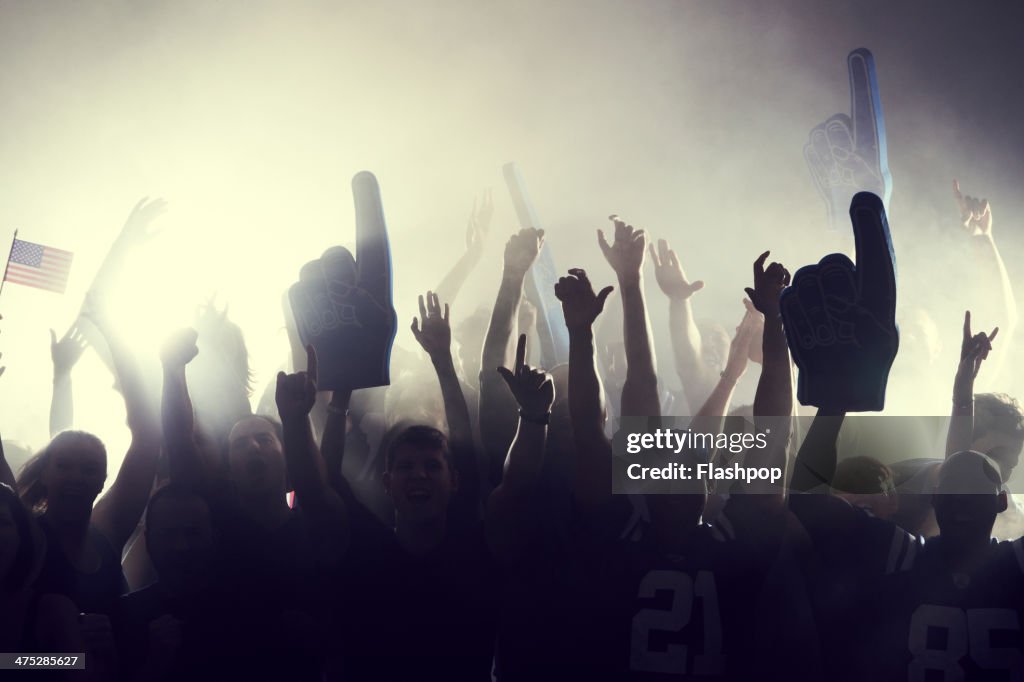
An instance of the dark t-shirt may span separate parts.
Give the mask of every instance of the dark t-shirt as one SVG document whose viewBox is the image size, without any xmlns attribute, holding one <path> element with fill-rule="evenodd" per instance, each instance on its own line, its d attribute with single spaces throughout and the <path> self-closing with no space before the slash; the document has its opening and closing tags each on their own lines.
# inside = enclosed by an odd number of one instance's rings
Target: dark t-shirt
<svg viewBox="0 0 1024 682">
<path fill-rule="evenodd" d="M 399 545 L 392 530 L 379 523 L 369 511 L 348 499 L 353 534 L 352 543 L 338 575 L 334 627 L 337 649 L 332 652 L 331 677 L 352 681 L 432 680 L 486 682 L 491 679 L 497 612 L 496 572 L 480 526 L 450 529 L 442 544 L 423 556 L 412 556 Z"/>
<path fill-rule="evenodd" d="M 321 635 L 326 617 L 324 610 L 324 566 L 318 566 L 314 534 L 300 509 L 292 509 L 285 524 L 270 530 L 252 521 L 229 495 L 222 495 L 211 500 L 211 512 L 219 544 L 219 560 L 220 585 L 234 612 L 232 619 L 246 639 L 251 656 L 258 656 L 265 664 L 264 672 L 271 670 L 287 670 L 287 679 L 319 679 Z"/>
<path fill-rule="evenodd" d="M 167 672 L 168 680 L 217 680 L 250 678 L 263 669 L 264 661 L 257 658 L 249 648 L 237 621 L 234 609 L 221 585 L 215 584 L 203 592 L 185 597 L 174 597 L 168 594 L 159 582 L 120 598 L 113 620 L 113 625 L 118 651 L 119 674 L 122 679 L 130 681 L 145 663 L 149 650 L 149 624 L 165 615 L 170 615 L 181 622 L 181 644 Z"/>
<path fill-rule="evenodd" d="M 100 565 L 97 571 L 85 574 L 73 566 L 62 549 L 57 535 L 44 516 L 37 519 L 47 539 L 47 550 L 43 566 L 35 586 L 36 594 L 54 593 L 67 596 L 81 612 L 111 615 L 119 597 L 127 591 L 127 585 L 121 568 L 120 557 L 109 541 L 92 525 L 88 527 L 86 543 L 100 556 Z"/>
</svg>

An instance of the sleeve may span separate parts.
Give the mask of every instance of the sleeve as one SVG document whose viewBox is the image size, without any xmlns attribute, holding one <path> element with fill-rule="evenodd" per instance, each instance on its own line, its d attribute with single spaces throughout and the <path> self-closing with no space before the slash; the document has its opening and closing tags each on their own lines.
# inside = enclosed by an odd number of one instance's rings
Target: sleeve
<svg viewBox="0 0 1024 682">
<path fill-rule="evenodd" d="M 857 572 L 869 577 L 896 573 L 910 569 L 918 552 L 923 547 L 923 540 L 907 532 L 891 521 L 880 519 L 840 498 L 826 494 L 791 493 L 789 503 L 790 509 L 804 527 L 817 554 L 826 561 L 827 565 Z"/>
</svg>

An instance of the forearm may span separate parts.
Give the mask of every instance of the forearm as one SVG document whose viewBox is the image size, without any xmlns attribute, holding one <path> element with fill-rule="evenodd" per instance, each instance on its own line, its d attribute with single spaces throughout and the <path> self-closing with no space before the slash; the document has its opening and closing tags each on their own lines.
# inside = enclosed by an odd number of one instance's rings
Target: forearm
<svg viewBox="0 0 1024 682">
<path fill-rule="evenodd" d="M 831 413 L 825 410 L 819 409 L 806 435 L 798 453 L 791 484 L 792 489 L 798 491 L 808 491 L 823 486 L 831 487 L 837 463 L 837 441 L 845 415 L 844 411 Z"/>
<path fill-rule="evenodd" d="M 508 349 L 516 313 L 522 294 L 523 278 L 506 273 L 503 277 L 484 343 L 481 368 L 478 422 L 492 482 L 497 483 L 505 456 L 514 434 L 515 424 L 515 402 L 505 383 L 496 371 L 496 367 L 508 365 Z"/>
<path fill-rule="evenodd" d="M 762 369 L 757 386 L 753 408 L 755 421 L 760 417 L 787 417 L 792 415 L 794 405 L 792 387 L 791 367 L 788 347 L 781 319 L 778 315 L 766 316 L 762 342 Z"/>
<path fill-rule="evenodd" d="M 72 384 L 70 374 L 62 374 L 54 376 L 49 418 L 49 430 L 51 438 L 62 431 L 72 428 L 74 417 Z"/>
<path fill-rule="evenodd" d="M 753 410 L 755 431 L 766 436 L 766 448 L 749 448 L 744 463 L 749 467 L 779 469 L 782 473 L 781 480 L 785 482 L 793 427 L 793 384 L 788 347 L 780 316 L 768 315 L 765 322 L 762 345 L 762 369 L 755 395 Z M 747 486 L 748 492 L 769 492 L 775 494 L 772 500 L 781 504 L 783 499 L 782 490 L 766 482 L 755 482 Z"/>
<path fill-rule="evenodd" d="M 653 350 L 651 344 L 651 333 L 640 278 L 620 278 L 619 282 L 623 305 L 624 325 L 624 344 L 627 363 L 626 379 L 623 387 L 622 400 L 622 416 L 660 416 L 660 401 L 658 392 Z"/>
<path fill-rule="evenodd" d="M 965 370 L 958 369 L 954 382 L 951 417 L 947 433 L 945 456 L 948 457 L 958 452 L 970 449 L 973 441 L 974 423 L 974 383 L 972 374 L 969 368 Z"/>
<path fill-rule="evenodd" d="M 589 329 L 570 332 L 569 393 L 570 415 L 575 443 L 575 464 L 574 489 L 577 504 L 588 509 L 598 506 L 611 495 L 611 448 L 605 436 L 601 403 L 601 388 L 595 364 L 593 331 Z"/>
<path fill-rule="evenodd" d="M 473 446 L 473 434 L 468 405 L 463 392 L 451 355 L 448 353 L 431 359 L 433 365 L 439 381 L 449 432 L 449 438 L 453 444 L 458 444 L 471 450 Z"/>
<path fill-rule="evenodd" d="M 343 486 L 342 468 L 346 442 L 348 419 L 347 415 L 351 399 L 352 392 L 347 390 L 338 390 L 333 392 L 331 399 L 326 412 L 326 420 L 321 441 L 321 453 L 325 464 L 327 480 L 334 491 L 340 493 Z"/>
<path fill-rule="evenodd" d="M 512 558 L 518 555 L 524 546 L 529 533 L 528 525 L 524 521 L 528 511 L 527 507 L 532 503 L 534 487 L 540 478 L 544 459 L 547 426 L 520 419 L 516 435 L 510 448 L 501 482 L 488 497 L 485 521 L 486 532 L 489 544 L 498 557 Z"/>
<path fill-rule="evenodd" d="M 193 407 L 188 392 L 184 367 L 165 367 L 164 372 L 161 409 L 165 449 L 167 454 L 171 480 L 193 486 L 201 486 L 205 478 L 204 465 L 195 436 Z"/>
<path fill-rule="evenodd" d="M 287 417 L 282 419 L 285 455 L 289 474 L 297 496 L 303 508 L 312 513 L 319 513 L 329 508 L 333 494 L 328 486 L 324 465 L 315 442 L 311 423 L 307 415 L 300 417 Z"/>
<path fill-rule="evenodd" d="M 459 499 L 459 507 L 475 520 L 479 520 L 480 491 L 480 473 L 468 407 L 450 353 L 431 358 L 440 383 L 449 433 L 449 440 L 455 466 L 461 484 L 456 494 Z"/>
<path fill-rule="evenodd" d="M 721 432 L 724 418 L 727 414 L 730 406 L 731 398 L 735 388 L 737 378 L 728 376 L 723 372 L 715 387 L 695 415 L 690 426 L 696 431 L 716 433 Z"/>
<path fill-rule="evenodd" d="M 695 321 L 690 299 L 670 298 L 669 309 L 669 317 L 670 335 L 676 371 L 691 410 L 694 406 L 701 405 L 707 397 L 709 388 L 711 383 L 708 370 L 702 358 L 703 348 L 701 335 Z"/>
<path fill-rule="evenodd" d="M 973 238 L 976 248 L 980 255 L 984 270 L 991 272 L 995 275 L 1000 294 L 999 298 L 1002 305 L 1001 313 L 1002 317 L 999 324 L 1003 343 L 1007 343 L 1014 333 L 1018 320 L 1018 313 L 1012 284 L 1003 260 L 994 239 L 990 233 Z"/>
</svg>

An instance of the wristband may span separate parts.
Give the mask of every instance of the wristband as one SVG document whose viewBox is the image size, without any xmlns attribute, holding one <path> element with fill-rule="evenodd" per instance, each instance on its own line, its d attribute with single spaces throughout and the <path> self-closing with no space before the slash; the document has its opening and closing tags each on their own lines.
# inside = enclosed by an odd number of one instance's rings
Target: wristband
<svg viewBox="0 0 1024 682">
<path fill-rule="evenodd" d="M 550 421 L 550 411 L 548 411 L 539 416 L 529 415 L 520 408 L 519 413 L 520 420 L 541 425 L 548 425 Z"/>
</svg>

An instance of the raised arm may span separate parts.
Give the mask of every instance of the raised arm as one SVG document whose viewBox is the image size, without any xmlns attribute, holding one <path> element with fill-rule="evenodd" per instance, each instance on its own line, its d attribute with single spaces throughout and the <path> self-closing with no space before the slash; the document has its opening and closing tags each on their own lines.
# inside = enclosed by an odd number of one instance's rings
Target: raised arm
<svg viewBox="0 0 1024 682">
<path fill-rule="evenodd" d="M 992 227 L 993 222 L 991 205 L 988 200 L 962 195 L 958 181 L 954 180 L 954 194 L 960 213 L 960 223 L 969 237 L 975 257 L 976 267 L 971 276 L 977 275 L 982 282 L 992 282 L 986 289 L 998 289 L 999 309 L 986 310 L 987 314 L 1000 315 L 1003 333 L 1004 343 L 1011 343 L 1018 323 L 1018 311 L 1011 281 L 995 240 Z M 998 375 L 1005 358 L 1005 354 L 996 360 L 993 372 Z"/>
<path fill-rule="evenodd" d="M 954 381 L 952 401 L 952 412 L 947 435 L 945 456 L 948 457 L 958 452 L 971 449 L 974 429 L 974 383 L 981 366 L 992 348 L 991 343 L 999 331 L 998 326 L 989 334 L 982 332 L 971 334 L 971 312 L 966 310 L 964 320 L 960 359 Z"/>
<path fill-rule="evenodd" d="M 480 516 L 480 479 L 468 407 L 455 368 L 451 352 L 451 331 L 449 319 L 449 306 L 445 303 L 443 315 L 438 295 L 427 291 L 426 299 L 419 297 L 420 322 L 414 318 L 411 329 L 415 337 L 430 358 L 439 380 L 448 424 L 449 442 L 460 483 L 452 507 L 453 512 L 464 516 L 463 520 L 478 521 Z"/>
<path fill-rule="evenodd" d="M 483 345 L 480 382 L 479 427 L 488 464 L 488 478 L 493 485 L 498 483 L 507 450 L 515 431 L 515 402 L 503 380 L 494 370 L 508 364 L 508 352 L 526 275 L 538 255 L 543 242 L 543 230 L 523 229 L 511 237 L 505 247 L 502 279 Z"/>
<path fill-rule="evenodd" d="M 439 298 L 449 303 L 453 303 L 468 277 L 480 262 L 483 252 L 483 247 L 489 232 L 491 219 L 493 215 L 493 202 L 491 192 L 488 188 L 479 202 L 475 199 L 468 223 L 466 234 L 466 250 L 453 267 L 444 277 L 437 287 L 436 291 Z"/>
<path fill-rule="evenodd" d="M 161 405 L 161 416 L 165 448 L 171 480 L 204 491 L 208 483 L 208 474 L 195 435 L 193 406 L 188 392 L 186 377 L 186 365 L 198 355 L 197 341 L 198 335 L 194 329 L 186 328 L 174 332 L 162 347 L 160 356 L 163 369 L 163 381 Z"/>
<path fill-rule="evenodd" d="M 611 445 L 605 435 L 600 383 L 595 363 L 593 323 L 602 310 L 613 287 L 606 287 L 596 295 L 584 269 L 573 269 L 556 284 L 555 293 L 561 302 L 570 340 L 569 379 L 569 407 L 575 445 L 574 495 L 576 504 L 584 511 L 593 510 L 611 497 L 612 452 Z"/>
<path fill-rule="evenodd" d="M 499 556 L 513 556 L 522 546 L 528 530 L 521 521 L 528 517 L 527 508 L 533 502 L 532 492 L 541 475 L 545 452 L 548 425 L 554 397 L 554 383 L 549 375 L 526 364 L 527 334 L 520 334 L 513 370 L 502 367 L 498 369 L 519 405 L 519 419 L 516 434 L 510 447 L 501 482 L 488 498 L 486 514 L 486 526 L 489 543 Z"/>
<path fill-rule="evenodd" d="M 773 262 L 765 270 L 764 263 L 771 252 L 765 252 L 754 262 L 754 287 L 745 289 L 751 304 L 763 317 L 760 337 L 752 342 L 761 344 L 762 367 L 755 395 L 753 409 L 755 430 L 767 436 L 767 447 L 762 449 L 754 448 L 747 451 L 746 465 L 754 467 L 779 468 L 783 473 L 782 481 L 786 481 L 787 456 L 792 432 L 794 407 L 793 382 L 790 357 L 779 307 L 780 296 L 791 280 L 790 274 L 781 264 Z M 782 488 L 770 490 L 767 483 L 757 482 L 747 486 L 748 492 L 773 492 L 773 497 L 757 496 L 763 501 L 770 501 L 781 505 L 784 498 Z"/>
<path fill-rule="evenodd" d="M 676 370 L 691 410 L 700 405 L 707 399 L 717 382 L 711 367 L 704 361 L 702 339 L 694 318 L 691 297 L 705 286 L 703 281 L 689 281 L 675 253 L 666 240 L 659 240 L 657 251 L 652 243 L 649 249 L 659 287 L 669 300 L 669 315 L 670 335 Z"/>
<path fill-rule="evenodd" d="M 110 350 L 117 381 L 124 399 L 131 442 L 114 483 L 97 504 L 92 515 L 92 522 L 119 553 L 135 529 L 146 506 L 156 472 L 161 445 L 161 431 L 156 407 L 146 396 L 140 374 L 130 353 L 123 343 L 110 328 L 106 316 L 94 307 L 90 319 L 102 333 Z"/>
<path fill-rule="evenodd" d="M 651 334 L 643 292 L 642 267 L 646 245 L 645 231 L 635 229 L 615 216 L 611 216 L 615 229 L 614 242 L 609 246 L 602 230 L 598 230 L 599 245 L 605 257 L 617 275 L 623 307 L 624 341 L 627 364 L 626 379 L 623 386 L 621 412 L 622 416 L 637 416 L 658 417 L 661 413 L 653 349 L 651 343 Z"/>
<path fill-rule="evenodd" d="M 283 429 L 285 457 L 289 475 L 301 507 L 319 527 L 330 526 L 332 541 L 347 545 L 348 524 L 345 508 L 339 496 L 328 483 L 325 468 L 314 438 L 309 415 L 316 401 L 317 356 L 310 344 L 307 348 L 307 370 L 290 374 L 278 373 L 275 398 Z"/>
<path fill-rule="evenodd" d="M 71 371 L 88 345 L 87 340 L 76 325 L 72 325 L 61 339 L 57 340 L 55 332 L 51 329 L 51 355 L 53 367 L 53 388 L 49 419 L 50 438 L 62 431 L 73 427 L 74 419 Z"/>
<path fill-rule="evenodd" d="M 749 363 L 750 346 L 757 342 L 761 326 L 761 316 L 759 312 L 747 310 L 736 330 L 736 334 L 731 342 L 727 362 L 715 387 L 694 416 L 694 430 L 698 423 L 703 424 L 700 430 L 707 430 L 711 432 L 720 432 L 724 417 L 728 414 L 732 394 L 736 384 L 745 373 Z"/>
</svg>

